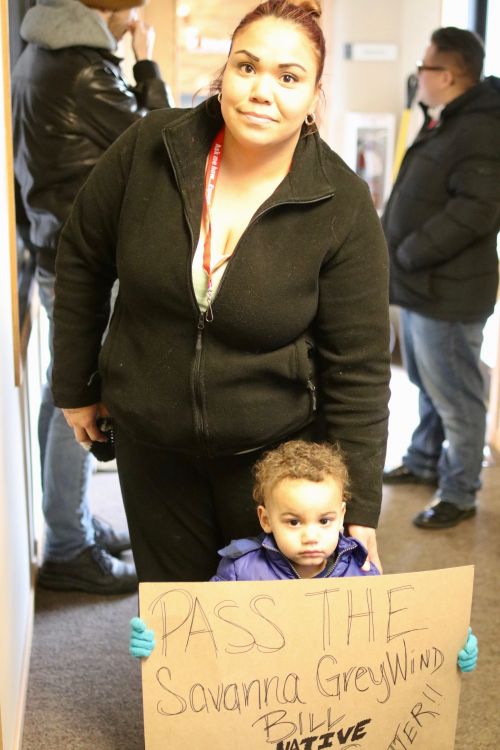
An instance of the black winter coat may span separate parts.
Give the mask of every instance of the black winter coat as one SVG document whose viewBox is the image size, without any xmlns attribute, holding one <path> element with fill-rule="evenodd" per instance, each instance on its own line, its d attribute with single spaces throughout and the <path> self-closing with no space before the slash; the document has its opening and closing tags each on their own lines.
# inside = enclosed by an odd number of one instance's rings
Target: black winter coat
<svg viewBox="0 0 500 750">
<path fill-rule="evenodd" d="M 392 303 L 429 317 L 466 323 L 484 320 L 492 313 L 496 298 L 498 282 L 497 234 L 500 228 L 500 79 L 490 77 L 451 102 L 443 110 L 439 126 L 428 130 L 428 118 L 412 146 L 408 149 L 382 219 L 391 259 L 390 298 Z"/>
<path fill-rule="evenodd" d="M 155 62 L 143 59 L 134 66 L 135 88 L 130 87 L 122 76 L 118 58 L 108 51 L 89 47 L 77 46 L 49 50 L 30 42 L 13 69 L 12 84 L 15 172 L 30 225 L 30 239 L 38 250 L 38 264 L 49 271 L 54 271 L 56 248 L 62 226 L 69 214 L 74 198 L 97 160 L 125 129 L 153 109 L 169 106 L 167 91 Z"/>
<path fill-rule="evenodd" d="M 352 476 L 353 496 L 349 511 L 349 522 L 375 526 L 378 518 L 386 438 L 389 369 L 388 338 L 387 253 L 381 227 L 365 184 L 315 135 L 300 138 L 289 174 L 253 217 L 229 261 L 212 305 L 213 322 L 200 313 L 193 291 L 191 265 L 200 230 L 206 157 L 213 139 L 223 123 L 215 97 L 194 110 L 168 110 L 152 113 L 127 131 L 101 158 L 77 199 L 59 244 L 56 279 L 54 398 L 59 407 L 79 407 L 103 400 L 122 429 L 140 441 L 191 454 L 225 455 L 262 447 L 287 438 L 315 419 L 318 404 L 331 440 L 338 440 L 347 455 Z M 108 335 L 100 352 L 110 287 L 117 275 L 121 284 Z"/>
</svg>

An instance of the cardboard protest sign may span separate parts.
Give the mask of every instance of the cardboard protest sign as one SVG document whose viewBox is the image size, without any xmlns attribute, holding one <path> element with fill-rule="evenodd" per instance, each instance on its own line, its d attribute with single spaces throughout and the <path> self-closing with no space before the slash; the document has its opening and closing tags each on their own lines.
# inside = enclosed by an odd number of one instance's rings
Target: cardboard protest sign
<svg viewBox="0 0 500 750">
<path fill-rule="evenodd" d="M 146 750 L 322 750 L 329 748 L 372 750 L 453 750 L 461 677 L 457 667 L 457 653 L 466 640 L 472 596 L 473 566 L 434 571 L 383 576 L 263 582 L 203 583 L 146 583 L 140 585 L 140 614 L 156 634 L 156 647 L 151 657 L 142 662 Z"/>
</svg>

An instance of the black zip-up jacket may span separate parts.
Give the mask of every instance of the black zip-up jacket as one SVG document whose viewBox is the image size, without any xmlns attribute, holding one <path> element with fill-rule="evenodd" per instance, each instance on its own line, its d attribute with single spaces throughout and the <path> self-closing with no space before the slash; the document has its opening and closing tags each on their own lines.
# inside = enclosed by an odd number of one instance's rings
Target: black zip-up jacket
<svg viewBox="0 0 500 750">
<path fill-rule="evenodd" d="M 272 444 L 293 434 L 314 419 L 318 402 L 331 441 L 337 439 L 346 452 L 352 476 L 353 496 L 349 511 L 349 522 L 374 526 L 378 518 L 386 438 L 389 368 L 388 339 L 387 252 L 380 224 L 365 184 L 315 135 L 300 138 L 288 176 L 255 213 L 228 263 L 212 305 L 213 321 L 200 313 L 193 290 L 191 266 L 200 231 L 206 156 L 222 121 L 215 97 L 195 109 L 154 112 L 132 127 L 103 155 L 78 197 L 59 244 L 56 280 L 54 398 L 59 407 L 80 407 L 102 400 L 123 430 L 143 442 L 193 454 L 216 455 L 232 454 Z M 117 275 L 121 284 L 108 336 L 101 350 L 101 337 L 106 323 L 108 291 Z"/>
<path fill-rule="evenodd" d="M 111 51 L 72 43 L 79 33 L 78 21 L 88 22 L 88 38 L 105 44 L 106 37 L 94 12 L 73 1 L 67 6 L 52 7 L 53 3 L 45 0 L 44 5 L 30 10 L 22 28 L 37 31 L 35 21 L 30 22 L 30 15 L 34 10 L 37 20 L 46 24 L 43 43 L 58 45 L 64 29 L 65 48 L 49 48 L 30 41 L 13 69 L 12 85 L 15 173 L 30 226 L 30 239 L 38 251 L 38 264 L 47 270 L 54 272 L 56 250 L 61 228 L 67 218 L 76 195 L 98 158 L 128 127 L 153 109 L 169 106 L 168 93 L 155 61 L 143 60 L 136 63 L 133 70 L 137 85 L 133 88 L 124 80 L 120 67 L 120 61 Z"/>
<path fill-rule="evenodd" d="M 484 320 L 493 312 L 498 286 L 497 234 L 500 228 L 500 79 L 491 76 L 452 101 L 443 109 L 439 125 L 429 130 L 428 116 L 414 143 L 407 151 L 382 219 L 391 259 L 390 298 L 392 303 L 432 318 L 468 323 Z"/>
</svg>

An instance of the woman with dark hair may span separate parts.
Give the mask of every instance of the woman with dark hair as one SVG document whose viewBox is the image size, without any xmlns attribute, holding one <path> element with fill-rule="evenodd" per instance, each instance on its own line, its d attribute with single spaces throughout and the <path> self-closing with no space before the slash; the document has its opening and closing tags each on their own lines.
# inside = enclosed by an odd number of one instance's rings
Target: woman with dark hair
<svg viewBox="0 0 500 750">
<path fill-rule="evenodd" d="M 110 413 L 115 423 L 117 464 L 139 580 L 208 580 L 216 566 L 218 549 L 231 540 L 259 532 L 252 501 L 252 468 L 263 452 L 289 439 L 326 439 L 341 445 L 351 474 L 352 498 L 345 522 L 349 533 L 361 539 L 379 569 L 375 532 L 379 513 L 386 438 L 389 367 L 386 245 L 366 186 L 320 138 L 314 121 L 325 54 L 317 3 L 268 0 L 246 16 L 237 27 L 216 94 L 195 109 L 158 111 L 130 128 L 100 160 L 76 202 L 59 247 L 57 272 L 54 395 L 80 442 L 105 440 L 96 423 L 97 416 Z M 118 277 L 120 288 L 107 337 L 101 347 L 110 287 Z"/>
</svg>

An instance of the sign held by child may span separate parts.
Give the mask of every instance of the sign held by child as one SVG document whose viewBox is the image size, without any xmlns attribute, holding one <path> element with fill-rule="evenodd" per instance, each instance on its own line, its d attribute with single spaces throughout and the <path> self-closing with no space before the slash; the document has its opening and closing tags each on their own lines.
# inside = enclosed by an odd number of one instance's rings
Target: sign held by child
<svg viewBox="0 0 500 750">
<path fill-rule="evenodd" d="M 467 638 L 473 583 L 473 566 L 392 575 L 337 578 L 320 577 L 275 581 L 271 580 L 206 583 L 140 583 L 140 614 L 156 635 L 156 647 L 142 665 L 146 750 L 206 748 L 210 750 L 321 750 L 328 748 L 371 750 L 423 750 L 430 747 L 453 750 L 460 686 L 457 654 Z"/>
</svg>

